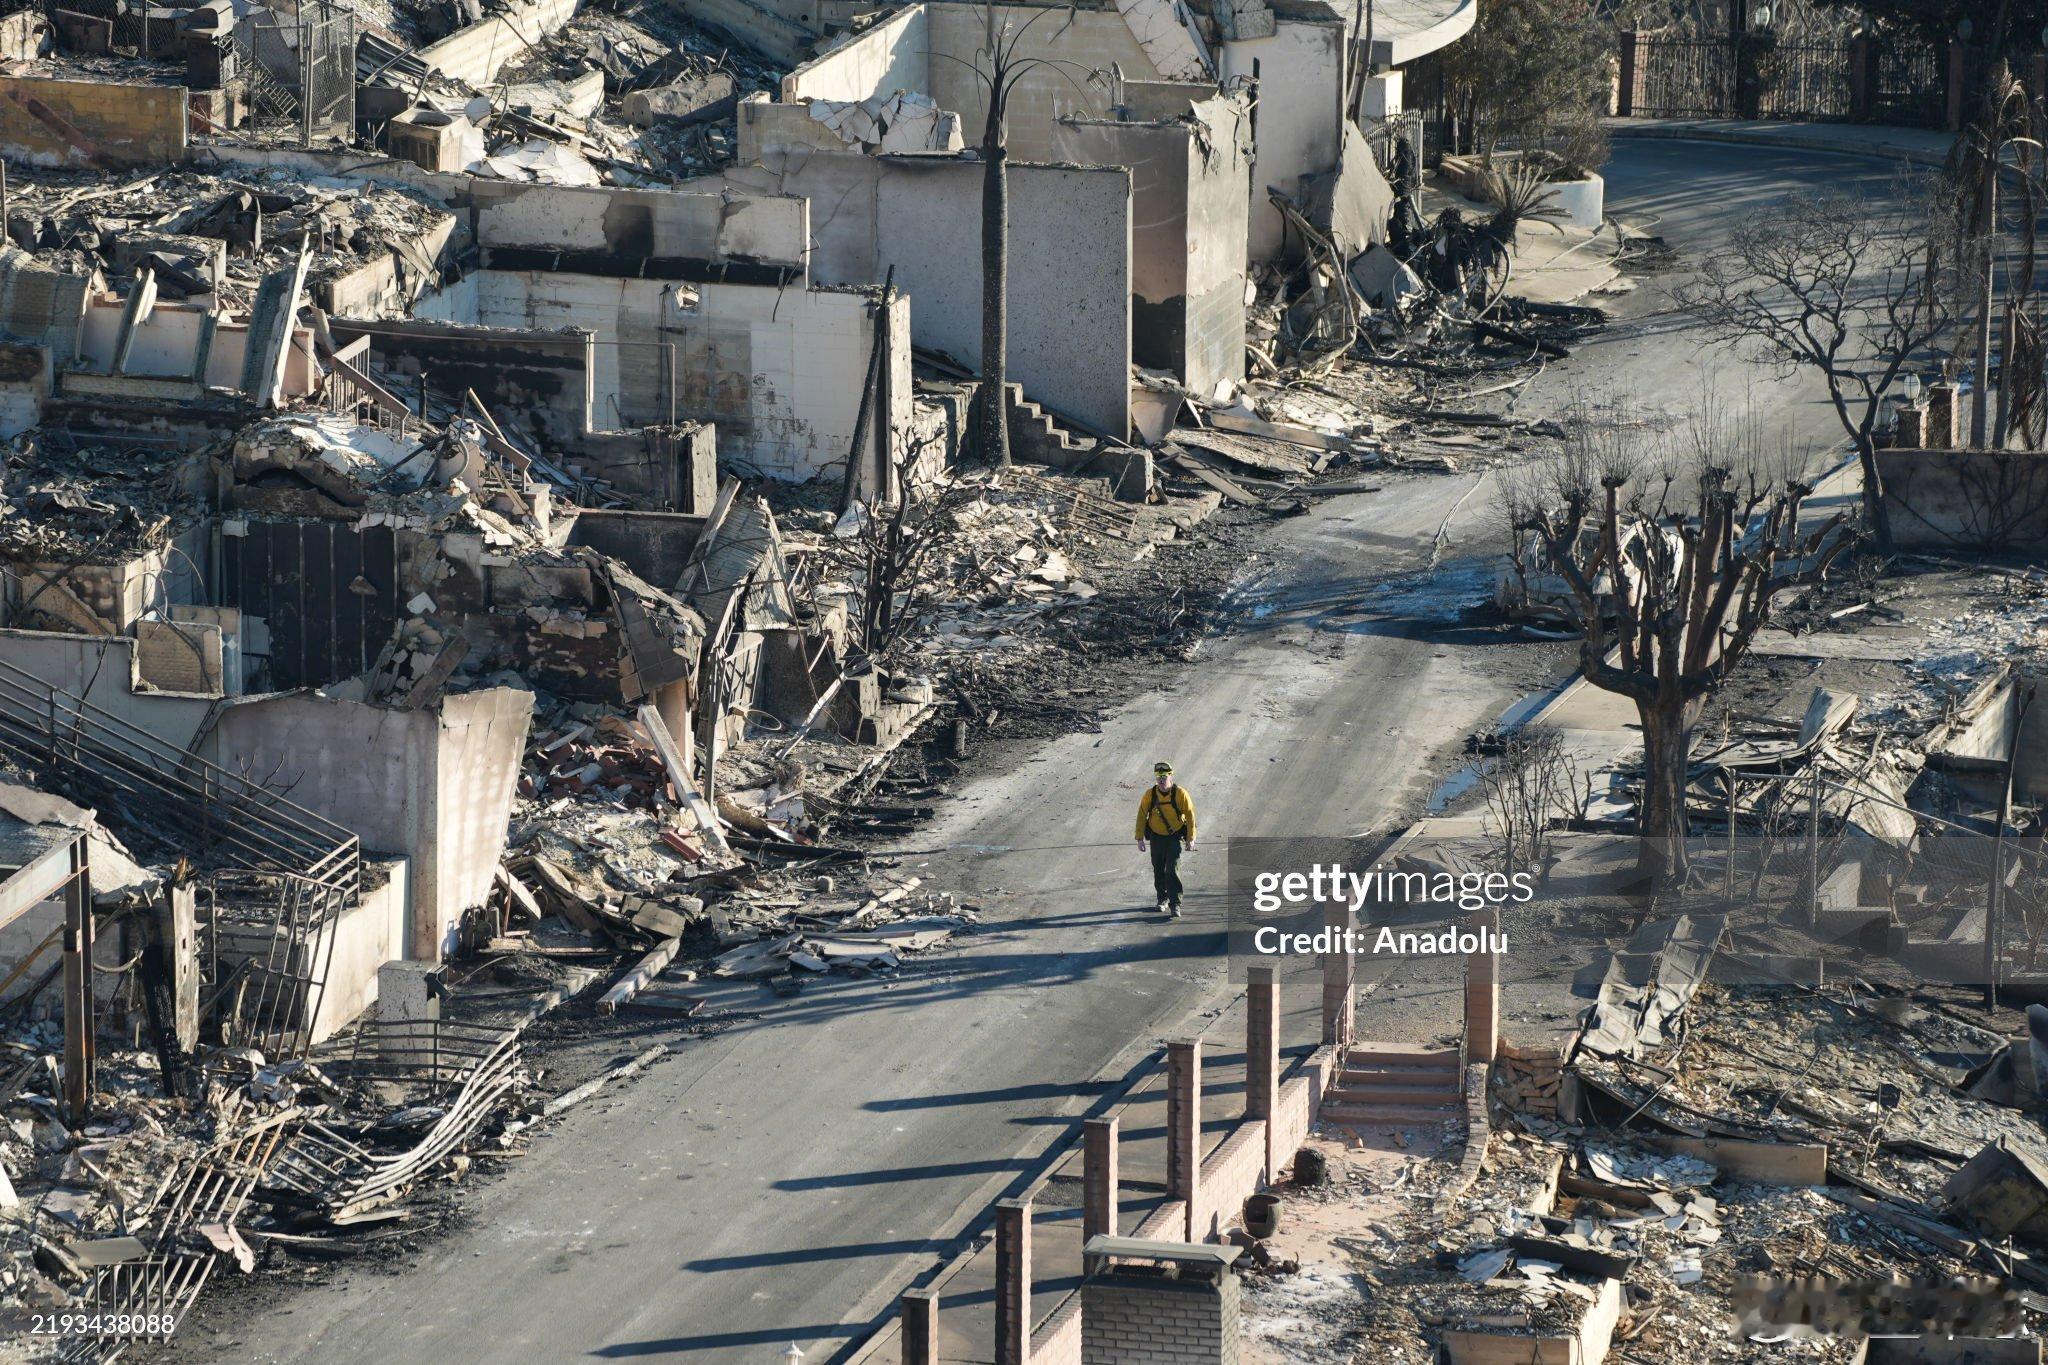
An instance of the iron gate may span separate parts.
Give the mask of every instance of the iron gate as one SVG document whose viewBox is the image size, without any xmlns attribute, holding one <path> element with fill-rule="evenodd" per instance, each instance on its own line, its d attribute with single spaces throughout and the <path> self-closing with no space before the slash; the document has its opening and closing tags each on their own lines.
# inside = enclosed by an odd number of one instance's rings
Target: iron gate
<svg viewBox="0 0 2048 1365">
<path fill-rule="evenodd" d="M 1870 118 L 1872 122 L 1917 127 L 1942 128 L 1947 116 L 1947 54 L 1923 43 L 1897 44 L 1879 41 L 1872 55 Z"/>
<path fill-rule="evenodd" d="M 1767 33 L 1699 38 L 1643 35 L 1639 38 L 1634 113 L 1648 117 L 1846 120 L 1852 116 L 1851 52 L 1848 43 L 1782 43 Z"/>
</svg>

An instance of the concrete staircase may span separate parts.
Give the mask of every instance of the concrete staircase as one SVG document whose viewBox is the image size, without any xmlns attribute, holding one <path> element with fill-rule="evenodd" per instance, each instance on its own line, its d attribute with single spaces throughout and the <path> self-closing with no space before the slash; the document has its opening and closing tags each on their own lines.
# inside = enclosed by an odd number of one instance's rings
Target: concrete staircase
<svg viewBox="0 0 2048 1365">
<path fill-rule="evenodd" d="M 1326 1093 L 1320 1112 L 1321 1121 L 1353 1126 L 1429 1124 L 1464 1115 L 1462 1059 L 1458 1049 L 1394 1043 L 1366 1043 L 1352 1048 L 1332 1088 Z"/>
<path fill-rule="evenodd" d="M 1062 468 L 1073 468 L 1086 462 L 1098 450 L 1099 442 L 1078 438 L 1059 425 L 1045 409 L 1025 397 L 1020 384 L 1005 385 L 1005 410 L 1013 460 Z"/>
<path fill-rule="evenodd" d="M 1143 448 L 1077 436 L 1062 426 L 1054 414 L 1024 396 L 1020 385 L 1005 385 L 1005 407 L 1012 461 L 1051 467 L 1109 480 L 1116 499 L 1128 502 L 1145 502 L 1152 484 L 1150 453 Z"/>
</svg>

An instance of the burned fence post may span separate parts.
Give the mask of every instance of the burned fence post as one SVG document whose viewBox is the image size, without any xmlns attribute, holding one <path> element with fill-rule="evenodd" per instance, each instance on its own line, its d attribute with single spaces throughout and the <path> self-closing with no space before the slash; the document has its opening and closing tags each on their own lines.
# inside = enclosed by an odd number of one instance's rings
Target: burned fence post
<svg viewBox="0 0 2048 1365">
<path fill-rule="evenodd" d="M 1736 891 L 1738 792 L 1738 780 L 1736 770 L 1724 767 L 1723 775 L 1727 788 L 1726 817 L 1728 827 L 1726 841 L 1727 863 L 1724 880 L 1725 897 L 1731 907 L 1734 903 Z"/>
<path fill-rule="evenodd" d="M 70 873 L 64 888 L 65 921 L 62 956 L 64 1000 L 63 1015 L 65 1038 L 64 1095 L 67 1118 L 75 1128 L 88 1117 L 93 1089 L 94 1041 L 92 962 L 94 931 L 89 874 L 89 843 L 82 837 L 73 841 L 70 851 Z"/>
</svg>

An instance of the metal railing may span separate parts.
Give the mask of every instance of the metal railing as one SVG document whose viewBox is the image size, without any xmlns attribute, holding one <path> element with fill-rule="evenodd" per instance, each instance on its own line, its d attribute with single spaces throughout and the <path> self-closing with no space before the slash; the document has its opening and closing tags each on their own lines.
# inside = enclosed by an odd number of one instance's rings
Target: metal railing
<svg viewBox="0 0 2048 1365">
<path fill-rule="evenodd" d="M 293 874 L 231 870 L 215 873 L 206 887 L 207 914 L 201 928 L 205 970 L 203 978 L 224 1042 L 256 1048 L 272 1059 L 304 1057 L 311 1048 L 338 935 L 329 931 L 353 902 L 336 885 Z"/>
<path fill-rule="evenodd" d="M 68 1338 L 58 1357 L 71 1362 L 104 1362 L 119 1358 L 135 1342 L 168 1339 L 223 1258 L 200 1229 L 208 1225 L 234 1226 L 253 1188 L 300 1120 L 297 1110 L 286 1110 L 249 1123 L 229 1115 L 220 1122 L 224 1136 L 188 1167 L 167 1204 L 141 1211 L 135 1225 L 150 1251 L 147 1257 L 100 1269 L 83 1291 L 87 1312 L 99 1314 L 110 1323 L 105 1334 Z M 167 1319 L 172 1331 L 160 1330 Z"/>
<path fill-rule="evenodd" d="M 310 1120 L 299 1129 L 266 1174 L 265 1186 L 273 1198 L 315 1209 L 341 1223 L 403 1195 L 408 1187 L 467 1141 L 519 1084 L 523 1074 L 519 1026 L 448 1025 L 436 1021 L 402 1038 L 376 1031 L 370 1041 L 372 1048 L 396 1047 L 391 1057 L 373 1056 L 354 1080 L 401 1075 L 424 1084 L 427 1094 L 438 1097 L 441 1113 L 418 1141 L 401 1151 L 380 1150 L 331 1125 Z"/>
<path fill-rule="evenodd" d="M 258 871 L 292 874 L 333 887 L 352 903 L 361 890 L 360 847 L 355 835 L 265 786 L 216 766 L 5 661 L 0 661 L 0 752 L 40 771 L 52 784 L 100 807 L 109 824 L 162 840 L 165 830 L 188 842 L 205 858 Z"/>
<path fill-rule="evenodd" d="M 1947 117 L 1947 53 L 1919 41 L 1876 43 L 1871 60 L 1870 120 L 1875 123 L 1932 128 L 1944 127 Z"/>
</svg>

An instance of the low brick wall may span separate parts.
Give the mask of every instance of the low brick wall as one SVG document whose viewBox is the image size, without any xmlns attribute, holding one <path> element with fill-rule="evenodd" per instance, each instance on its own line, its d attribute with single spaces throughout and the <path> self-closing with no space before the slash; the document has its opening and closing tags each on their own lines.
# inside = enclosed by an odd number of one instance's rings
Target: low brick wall
<svg viewBox="0 0 2048 1365">
<path fill-rule="evenodd" d="M 1264 1184 L 1267 1122 L 1242 1119 L 1203 1160 L 1197 1191 L 1197 1225 L 1208 1240 L 1218 1240 L 1239 1217 L 1245 1201 Z M 1280 1085 L 1273 1125 L 1275 1162 L 1283 1165 L 1306 1141 L 1340 1056 L 1336 1048 L 1324 1047 L 1298 1061 Z M 1031 1341 L 1033 1365 L 1082 1365 L 1082 1294 L 1078 1289 L 1064 1297 L 1033 1329 Z M 1169 1200 L 1156 1208 L 1130 1235 L 1146 1239 L 1180 1241 L 1186 1238 L 1187 1205 L 1181 1200 Z M 893 1365 L 899 1345 L 894 1324 L 876 1333 L 849 1357 L 850 1365 Z M 963 1256 L 931 1286 L 940 1289 L 965 1260 Z"/>
<path fill-rule="evenodd" d="M 1283 1165 L 1306 1141 L 1330 1083 L 1330 1077 L 1340 1066 L 1337 1049 L 1324 1046 L 1310 1056 L 1293 1075 L 1282 1081 L 1276 1110 L 1273 1146 L 1276 1165 Z"/>
<path fill-rule="evenodd" d="M 1034 1365 L 1080 1365 L 1083 1357 L 1082 1298 L 1077 1291 L 1068 1295 L 1054 1311 L 1034 1330 L 1031 1340 L 1031 1358 Z"/>
<path fill-rule="evenodd" d="M 1205 1160 L 1197 1190 L 1197 1204 L 1193 1221 L 1194 1240 L 1220 1240 L 1226 1228 L 1240 1217 L 1245 1200 L 1264 1184 L 1266 1125 L 1263 1120 L 1247 1120 L 1225 1138 Z"/>
<path fill-rule="evenodd" d="M 108 169 L 158 166 L 184 160 L 187 155 L 187 91 L 181 86 L 140 85 L 30 77 L 0 77 L 0 150 L 36 165 Z"/>
<path fill-rule="evenodd" d="M 1214 1365 L 1237 1365 L 1241 1307 L 1239 1281 L 1234 1274 L 1225 1275 L 1219 1284 L 1113 1270 L 1089 1279 L 1079 1294 L 1084 1309 L 1076 1320 L 1086 1322 L 1080 1365 L 1141 1365 L 1199 1361 Z"/>
</svg>

